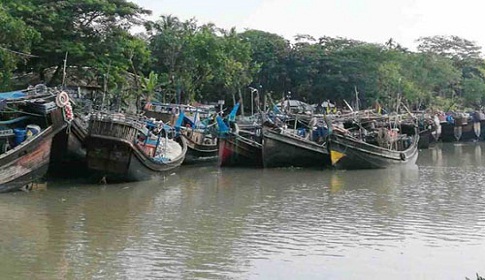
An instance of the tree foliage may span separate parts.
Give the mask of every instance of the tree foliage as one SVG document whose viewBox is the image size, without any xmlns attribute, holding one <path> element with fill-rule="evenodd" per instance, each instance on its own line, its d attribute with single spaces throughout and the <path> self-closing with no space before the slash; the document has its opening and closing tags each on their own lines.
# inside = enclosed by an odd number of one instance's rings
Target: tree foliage
<svg viewBox="0 0 485 280">
<path fill-rule="evenodd" d="M 434 36 L 430 37 L 422 37 L 417 40 L 419 44 L 418 47 L 418 51 L 426 53 L 431 53 L 438 54 L 442 56 L 459 60 L 464 60 L 472 58 L 477 60 L 480 56 L 481 52 L 481 47 L 478 46 L 473 42 L 457 36 Z"/>
<path fill-rule="evenodd" d="M 169 16 L 162 16 L 158 21 L 151 25 L 150 48 L 154 59 L 152 69 L 164 77 L 168 82 L 164 89 L 166 101 L 184 102 L 214 98 L 225 98 L 229 95 L 234 95 L 241 87 L 245 86 L 251 82 L 251 56 L 250 45 L 242 40 L 234 29 L 228 31 L 217 28 L 213 24 L 200 25 L 194 20 L 180 21 L 177 17 Z M 219 94 L 211 94 L 211 91 L 219 91 Z"/>
<path fill-rule="evenodd" d="M 12 72 L 16 69 L 19 64 L 25 63 L 28 59 L 33 57 L 28 54 L 32 46 L 39 38 L 39 33 L 34 29 L 30 27 L 22 20 L 13 16 L 7 9 L 7 5 L 2 3 L 0 6 L 0 90 L 8 89 L 12 76 Z"/>
<path fill-rule="evenodd" d="M 62 69 L 66 55 L 68 66 L 77 68 L 98 79 L 98 84 L 106 86 L 112 97 L 134 98 L 138 100 L 155 98 L 165 102 L 213 102 L 220 99 L 230 100 L 254 98 L 249 87 L 258 89 L 260 93 L 270 93 L 276 98 L 288 95 L 311 103 L 331 100 L 335 102 L 352 101 L 358 91 L 361 104 L 368 107 L 376 101 L 390 107 L 400 98 L 412 107 L 422 109 L 439 106 L 450 100 L 464 107 L 480 107 L 485 100 L 485 66 L 480 47 L 474 42 L 455 36 L 436 36 L 420 38 L 417 52 L 409 51 L 391 38 L 381 44 L 369 43 L 348 38 L 323 36 L 318 38 L 303 34 L 297 35 L 292 42 L 276 34 L 258 30 L 238 32 L 234 29 L 224 30 L 212 24 L 199 24 L 196 19 L 183 20 L 171 15 L 164 15 L 154 22 L 142 20 L 150 12 L 126 0 L 2 0 L 0 6 L 0 87 L 7 90 L 14 72 L 36 72 L 49 86 L 62 83 Z M 146 26 L 146 33 L 134 36 L 133 27 Z M 154 91 L 160 92 L 162 96 L 155 96 Z M 48 70 L 55 74 L 46 76 Z"/>
<path fill-rule="evenodd" d="M 113 77 L 121 71 L 129 70 L 129 56 L 133 54 L 132 50 L 137 39 L 129 33 L 129 29 L 134 25 L 142 23 L 141 16 L 150 13 L 127 0 L 94 0 L 84 1 L 70 0 L 60 1 L 38 0 L 16 0 L 7 5 L 9 11 L 11 15 L 23 21 L 40 34 L 40 39 L 36 44 L 32 44 L 31 53 L 37 57 L 30 59 L 24 68 L 25 72 L 31 69 L 39 74 L 42 80 L 51 85 L 60 83 L 60 70 L 64 62 L 67 52 L 69 65 L 74 65 L 80 67 L 91 67 L 104 72 L 108 66 Z M 45 70 L 55 66 L 55 72 L 50 80 L 46 80 Z"/>
</svg>

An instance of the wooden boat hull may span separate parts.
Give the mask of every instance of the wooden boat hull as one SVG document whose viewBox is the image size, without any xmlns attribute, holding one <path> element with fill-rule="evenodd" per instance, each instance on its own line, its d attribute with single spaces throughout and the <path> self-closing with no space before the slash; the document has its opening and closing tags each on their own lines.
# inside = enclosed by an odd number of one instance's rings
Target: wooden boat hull
<svg viewBox="0 0 485 280">
<path fill-rule="evenodd" d="M 412 164 L 415 164 L 418 156 L 418 147 L 419 135 L 412 136 L 412 141 L 408 149 L 401 151 L 390 150 L 363 142 L 353 138 L 338 134 L 332 134 L 330 140 L 329 144 L 331 161 L 333 166 L 340 169 L 373 169 L 386 168 L 392 166 Z"/>
<path fill-rule="evenodd" d="M 162 122 L 166 123 L 170 122 L 173 118 L 173 113 L 169 112 L 158 112 L 147 110 L 144 111 L 146 117 L 149 118 L 155 118 L 153 119 L 164 121 Z"/>
<path fill-rule="evenodd" d="M 86 150 L 86 156 L 88 168 L 92 170 L 96 179 L 103 179 L 107 182 L 128 181 L 139 181 L 148 180 L 156 176 L 164 175 L 165 173 L 174 169 L 181 165 L 185 157 L 187 149 L 186 140 L 182 137 L 177 137 L 176 139 L 182 147 L 181 152 L 170 159 L 153 159 L 156 147 L 139 141 L 140 136 L 148 137 L 144 122 L 139 120 L 139 116 L 132 116 L 115 113 L 96 112 L 90 116 L 88 132 L 85 142 Z"/>
<path fill-rule="evenodd" d="M 64 92 L 53 91 L 46 89 L 39 93 L 34 93 L 26 94 L 24 98 L 2 99 L 7 101 L 8 106 L 16 107 L 16 117 L 3 119 L 4 113 L 2 110 L 2 124 L 16 132 L 13 140 L 7 135 L 2 135 L 2 147 L 8 150 L 0 152 L 0 192 L 5 192 L 17 190 L 31 185 L 30 184 L 45 176 L 52 158 L 52 146 L 54 137 L 65 128 L 70 119 L 70 110 L 68 95 Z M 58 99 L 62 95 L 67 98 Z M 63 102 L 62 106 L 58 105 L 58 102 Z M 24 127 L 24 134 L 20 133 Z M 14 147 L 10 149 L 7 149 L 10 145 Z"/>
<path fill-rule="evenodd" d="M 86 160 L 86 155 L 85 140 L 87 136 L 87 130 L 81 125 L 77 119 L 74 119 L 71 124 L 70 129 L 65 129 L 55 136 L 53 140 L 52 161 L 50 165 L 49 173 L 57 177 L 76 177 L 85 176 L 88 172 Z"/>
<path fill-rule="evenodd" d="M 435 139 L 433 135 L 437 133 L 437 129 L 438 127 L 436 123 L 428 117 L 421 117 L 417 124 L 413 120 L 413 122 L 406 121 L 399 124 L 400 132 L 402 134 L 410 135 L 414 135 L 417 129 L 419 136 L 418 149 L 428 149 L 431 141 Z"/>
<path fill-rule="evenodd" d="M 88 168 L 96 172 L 95 176 L 98 180 L 104 177 L 108 182 L 124 182 L 149 180 L 154 177 L 166 174 L 168 172 L 173 170 L 181 165 L 184 159 L 187 148 L 184 138 L 179 138 L 183 148 L 184 155 L 173 161 L 165 162 L 157 162 L 147 156 L 139 146 L 131 143 L 122 139 L 99 135 L 89 135 L 86 140 L 87 160 Z"/>
<path fill-rule="evenodd" d="M 195 131 L 187 134 L 185 130 L 182 134 L 186 140 L 187 144 L 187 153 L 183 164 L 191 164 L 199 162 L 212 160 L 216 160 L 218 155 L 218 146 L 217 139 L 213 139 L 207 136 L 200 132 Z"/>
<path fill-rule="evenodd" d="M 485 127 L 485 122 L 469 122 L 464 125 L 458 125 L 452 124 L 445 122 L 441 123 L 442 130 L 440 140 L 443 142 L 452 142 L 463 141 L 461 142 L 474 141 L 483 139 L 483 134 L 482 132 Z"/>
<path fill-rule="evenodd" d="M 321 167 L 330 166 L 330 155 L 327 147 L 305 139 L 269 129 L 264 131 L 263 150 L 263 163 L 264 167 Z"/>
<path fill-rule="evenodd" d="M 421 149 L 428 149 L 431 141 L 432 136 L 432 132 L 430 129 L 426 129 L 419 132 L 420 138 L 419 136 L 418 148 Z"/>
<path fill-rule="evenodd" d="M 47 172 L 50 159 L 52 139 L 57 131 L 53 131 L 53 127 L 49 127 L 30 141 L 22 143 L 20 148 L 9 151 L 0 157 L 0 192 L 5 192 L 17 190 L 43 177 Z"/>
<path fill-rule="evenodd" d="M 221 167 L 232 167 L 236 166 L 247 167 L 259 167 L 263 166 L 262 157 L 262 145 L 254 141 L 232 133 L 231 133 L 218 138 L 219 146 L 219 155 L 218 153 L 219 160 L 218 165 Z"/>
<path fill-rule="evenodd" d="M 443 142 L 456 142 L 457 140 L 455 137 L 454 130 L 455 126 L 452 124 L 445 122 L 443 122 L 439 125 L 441 125 L 441 134 L 439 140 L 441 140 Z M 460 137 L 461 139 L 461 134 Z"/>
<path fill-rule="evenodd" d="M 207 147 L 196 147 L 198 146 L 192 147 L 188 146 L 187 151 L 187 153 L 184 161 L 183 164 L 193 164 L 199 162 L 213 161 L 217 160 L 218 154 L 218 146 L 215 147 L 215 150 L 205 150 L 203 149 Z"/>
<path fill-rule="evenodd" d="M 87 137 L 87 130 L 81 125 L 77 119 L 74 119 L 71 126 L 70 133 L 68 139 L 68 143 L 67 150 L 69 155 L 76 161 L 85 161 L 86 155 L 86 150 L 84 144 L 85 140 Z"/>
</svg>

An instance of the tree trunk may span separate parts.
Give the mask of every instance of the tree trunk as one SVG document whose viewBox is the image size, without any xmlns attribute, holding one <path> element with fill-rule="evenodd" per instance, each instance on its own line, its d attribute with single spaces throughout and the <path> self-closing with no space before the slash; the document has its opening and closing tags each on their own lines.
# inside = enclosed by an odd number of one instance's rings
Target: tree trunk
<svg viewBox="0 0 485 280">
<path fill-rule="evenodd" d="M 57 66 L 56 69 L 53 74 L 51 78 L 46 84 L 48 87 L 51 87 L 56 85 L 54 84 L 56 81 L 60 73 L 60 71 L 62 68 L 63 64 L 61 64 Z"/>
<path fill-rule="evenodd" d="M 45 80 L 45 75 L 44 70 L 46 69 L 42 68 L 38 70 L 38 71 L 40 82 L 45 84 L 46 83 Z"/>
<path fill-rule="evenodd" d="M 129 60 L 133 71 L 134 77 L 135 86 L 136 100 L 136 109 L 137 113 L 141 111 L 142 110 L 141 105 L 141 95 L 139 78 L 137 74 L 137 72 L 135 66 L 133 62 L 133 54 L 132 54 Z"/>
<path fill-rule="evenodd" d="M 240 105 L 241 110 L 241 114 L 242 116 L 246 115 L 244 113 L 244 108 L 243 99 L 242 95 L 241 90 L 242 89 L 238 88 L 238 93 Z"/>
</svg>

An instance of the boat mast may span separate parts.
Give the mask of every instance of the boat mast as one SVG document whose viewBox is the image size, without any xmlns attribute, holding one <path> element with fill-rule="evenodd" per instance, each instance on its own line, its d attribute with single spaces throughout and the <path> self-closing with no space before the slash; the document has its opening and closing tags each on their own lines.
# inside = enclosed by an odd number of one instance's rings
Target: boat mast
<svg viewBox="0 0 485 280">
<path fill-rule="evenodd" d="M 359 93 L 356 86 L 354 84 L 355 100 L 355 104 L 356 110 L 355 108 L 356 114 L 356 120 L 359 127 L 359 136 L 361 140 L 362 138 L 362 129 L 360 117 L 359 108 L 359 96 L 358 98 Z"/>
<path fill-rule="evenodd" d="M 68 52 L 66 51 L 64 62 L 63 69 L 62 87 L 63 88 L 65 88 L 65 82 L 66 74 L 67 62 Z"/>
<path fill-rule="evenodd" d="M 356 106 L 355 104 L 356 109 L 355 109 L 358 113 L 359 109 L 359 100 L 357 88 L 358 87 L 354 86 L 355 96 Z"/>
</svg>

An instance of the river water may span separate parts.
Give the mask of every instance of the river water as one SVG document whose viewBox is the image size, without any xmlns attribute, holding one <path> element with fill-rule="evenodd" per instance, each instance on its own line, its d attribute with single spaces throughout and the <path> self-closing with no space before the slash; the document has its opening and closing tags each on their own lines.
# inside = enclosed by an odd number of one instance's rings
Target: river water
<svg viewBox="0 0 485 280">
<path fill-rule="evenodd" d="M 485 155 L 485 144 L 440 144 L 420 153 L 417 165 L 409 168 L 382 170 L 348 171 L 293 169 L 219 169 L 211 165 L 183 167 L 169 176 L 148 182 L 112 185 L 94 185 L 75 180 L 50 182 L 45 190 L 28 193 L 23 192 L 0 195 L 0 276 L 5 279 L 298 279 L 466 279 L 476 279 L 476 273 L 485 276 Z"/>
</svg>

